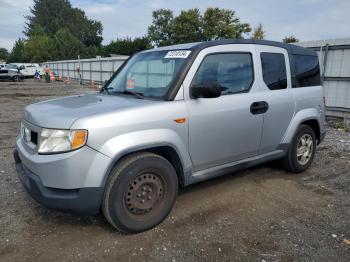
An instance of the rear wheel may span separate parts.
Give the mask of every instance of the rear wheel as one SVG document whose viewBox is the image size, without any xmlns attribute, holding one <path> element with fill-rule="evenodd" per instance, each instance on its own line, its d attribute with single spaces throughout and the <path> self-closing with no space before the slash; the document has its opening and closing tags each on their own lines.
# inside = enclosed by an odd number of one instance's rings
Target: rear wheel
<svg viewBox="0 0 350 262">
<path fill-rule="evenodd" d="M 144 231 L 157 225 L 163 221 L 170 212 L 175 202 L 178 189 L 178 182 L 175 170 L 171 164 L 161 156 L 151 153 L 143 152 L 134 154 L 122 160 L 114 169 L 107 183 L 103 201 L 103 212 L 106 218 L 114 227 L 123 232 L 128 233 L 136 233 Z"/>
<path fill-rule="evenodd" d="M 311 164 L 314 158 L 315 154 L 316 146 L 316 142 L 314 130 L 308 125 L 301 125 L 298 129 L 296 134 L 289 148 L 287 156 L 283 159 L 283 163 L 286 169 L 291 172 L 297 173 L 305 171 Z"/>
</svg>

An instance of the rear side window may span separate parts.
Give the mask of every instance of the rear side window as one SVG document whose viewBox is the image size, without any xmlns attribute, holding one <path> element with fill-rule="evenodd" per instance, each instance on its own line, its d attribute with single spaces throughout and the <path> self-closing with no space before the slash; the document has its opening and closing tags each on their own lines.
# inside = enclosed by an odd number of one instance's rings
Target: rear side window
<svg viewBox="0 0 350 262">
<path fill-rule="evenodd" d="M 270 53 L 264 52 L 260 54 L 261 58 L 263 78 L 265 83 L 271 91 L 272 90 L 276 90 L 283 89 L 287 88 L 287 76 L 286 71 L 285 58 L 283 54 L 279 53 Z"/>
<path fill-rule="evenodd" d="M 244 92 L 248 91 L 254 80 L 254 76 L 253 67 L 252 57 L 250 53 L 220 53 L 218 54 L 211 54 L 206 56 L 200 66 L 194 78 L 193 85 L 219 84 L 222 90 L 222 95 L 232 94 Z"/>
<path fill-rule="evenodd" d="M 320 77 L 320 73 L 318 57 L 316 56 L 294 55 L 294 61 L 296 73 L 296 86 L 292 86 L 295 87 L 299 87 L 314 86 L 321 85 Z"/>
</svg>

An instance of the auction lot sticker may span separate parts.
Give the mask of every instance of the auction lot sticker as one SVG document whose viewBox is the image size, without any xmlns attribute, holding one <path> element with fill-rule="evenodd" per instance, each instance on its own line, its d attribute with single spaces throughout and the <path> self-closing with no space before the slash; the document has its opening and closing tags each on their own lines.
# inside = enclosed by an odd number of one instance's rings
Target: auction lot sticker
<svg viewBox="0 0 350 262">
<path fill-rule="evenodd" d="M 164 58 L 187 58 L 188 56 L 191 52 L 190 50 L 174 50 L 172 51 L 168 51 Z"/>
</svg>

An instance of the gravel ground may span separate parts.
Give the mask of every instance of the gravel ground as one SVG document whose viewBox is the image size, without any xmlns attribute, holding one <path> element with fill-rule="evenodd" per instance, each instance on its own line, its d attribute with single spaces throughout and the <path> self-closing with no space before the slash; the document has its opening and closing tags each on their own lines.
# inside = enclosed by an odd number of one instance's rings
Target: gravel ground
<svg viewBox="0 0 350 262">
<path fill-rule="evenodd" d="M 287 173 L 272 163 L 181 189 L 174 209 L 166 220 L 159 226 L 152 230 L 136 235 L 123 235 L 113 229 L 101 215 L 83 217 L 49 210 L 33 201 L 25 192 L 16 175 L 12 153 L 24 106 L 34 102 L 67 95 L 85 92 L 90 89 L 72 85 L 68 87 L 61 83 L 45 84 L 27 80 L 23 83 L 0 83 L 0 261 L 139 261 L 310 261 L 350 261 L 350 133 L 329 127 L 325 141 L 320 145 L 313 165 L 305 173 L 296 175 Z"/>
</svg>

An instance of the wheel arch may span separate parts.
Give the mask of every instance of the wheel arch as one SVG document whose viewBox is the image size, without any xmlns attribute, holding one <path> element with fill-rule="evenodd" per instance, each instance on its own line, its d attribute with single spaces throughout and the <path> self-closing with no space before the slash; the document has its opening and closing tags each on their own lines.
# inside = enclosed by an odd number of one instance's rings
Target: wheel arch
<svg viewBox="0 0 350 262">
<path fill-rule="evenodd" d="M 313 130 L 315 134 L 316 138 L 319 144 L 320 138 L 320 127 L 318 122 L 317 119 L 308 119 L 310 120 L 306 120 L 301 123 L 300 122 L 300 126 L 302 125 L 306 125 L 310 126 Z"/>
<path fill-rule="evenodd" d="M 293 118 L 290 124 L 282 141 L 283 144 L 287 144 L 291 143 L 299 127 L 304 124 L 309 126 L 314 130 L 316 137 L 316 139 L 319 143 L 321 139 L 321 130 L 320 117 L 318 111 L 314 108 L 309 108 L 298 112 Z"/>
<path fill-rule="evenodd" d="M 133 148 L 128 150 L 124 151 L 113 158 L 111 163 L 108 168 L 103 180 L 103 187 L 105 187 L 107 181 L 114 167 L 124 159 L 136 153 L 144 152 L 148 152 L 156 154 L 161 156 L 168 160 L 175 170 L 179 181 L 179 186 L 186 186 L 188 183 L 188 178 L 186 168 L 180 154 L 176 148 L 168 144 L 162 144 L 146 146 Z"/>
</svg>

